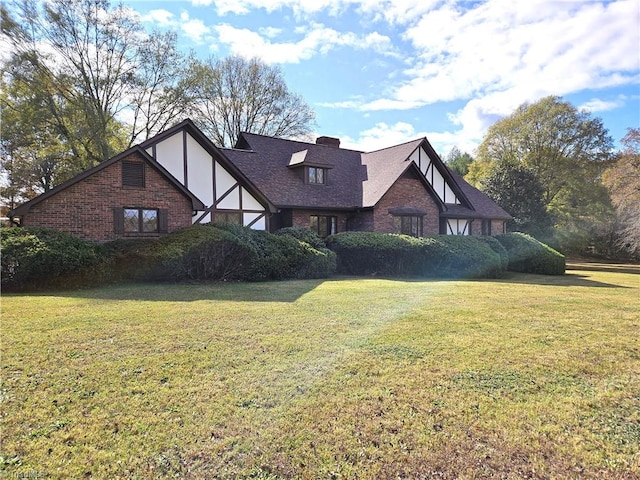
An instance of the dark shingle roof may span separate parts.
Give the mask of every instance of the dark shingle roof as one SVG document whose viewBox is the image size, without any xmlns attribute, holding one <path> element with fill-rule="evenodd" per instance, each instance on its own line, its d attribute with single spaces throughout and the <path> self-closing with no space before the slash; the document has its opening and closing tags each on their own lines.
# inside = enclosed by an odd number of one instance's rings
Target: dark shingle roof
<svg viewBox="0 0 640 480">
<path fill-rule="evenodd" d="M 363 207 L 369 207 L 375 206 L 382 197 L 402 174 L 411 166 L 412 162 L 408 160 L 410 156 L 423 141 L 419 139 L 399 145 L 368 153 L 362 153 L 362 162 L 366 168 L 367 175 L 362 185 L 363 195 Z"/>
<path fill-rule="evenodd" d="M 222 149 L 225 156 L 276 206 L 283 207 L 346 209 L 374 207 L 403 173 L 416 165 L 408 158 L 422 145 L 432 158 L 437 155 L 426 139 L 418 139 L 369 153 L 247 133 L 243 133 L 235 149 Z M 510 215 L 484 194 L 466 182 L 463 178 L 444 167 L 442 172 L 457 184 L 456 189 L 463 204 L 459 205 L 443 204 L 443 214 L 452 217 L 510 219 Z M 304 165 L 325 166 L 329 169 L 327 186 L 304 183 Z"/>
<path fill-rule="evenodd" d="M 362 190 L 360 186 L 365 174 L 361 159 L 361 152 L 333 147 L 270 137 L 255 134 L 243 133 L 236 149 L 222 149 L 223 153 L 277 207 L 323 208 L 350 209 L 362 206 Z M 304 168 L 289 167 L 292 155 L 307 150 L 303 164 L 325 166 L 329 169 L 326 185 L 308 184 L 304 182 Z"/>
<path fill-rule="evenodd" d="M 484 193 L 468 183 L 459 175 L 449 170 L 453 177 L 465 194 L 475 210 L 474 215 L 465 214 L 461 209 L 456 210 L 457 206 L 451 206 L 456 208 L 447 209 L 449 214 L 459 216 L 470 216 L 478 218 L 488 218 L 508 220 L 512 218 L 507 212 Z"/>
</svg>

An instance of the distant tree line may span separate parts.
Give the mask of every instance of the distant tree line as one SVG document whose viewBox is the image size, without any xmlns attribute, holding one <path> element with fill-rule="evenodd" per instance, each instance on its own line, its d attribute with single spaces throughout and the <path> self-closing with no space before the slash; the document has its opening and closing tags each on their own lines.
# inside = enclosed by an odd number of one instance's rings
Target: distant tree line
<svg viewBox="0 0 640 480">
<path fill-rule="evenodd" d="M 531 104 L 525 102 L 512 113 L 489 128 L 474 158 L 454 147 L 446 159 L 448 166 L 486 193 L 515 217 L 508 224 L 508 230 L 525 232 L 566 252 L 614 256 L 625 255 L 640 256 L 640 129 L 630 128 L 622 141 L 623 151 L 615 152 L 613 141 L 600 119 L 576 108 L 559 97 L 549 96 Z"/>
</svg>

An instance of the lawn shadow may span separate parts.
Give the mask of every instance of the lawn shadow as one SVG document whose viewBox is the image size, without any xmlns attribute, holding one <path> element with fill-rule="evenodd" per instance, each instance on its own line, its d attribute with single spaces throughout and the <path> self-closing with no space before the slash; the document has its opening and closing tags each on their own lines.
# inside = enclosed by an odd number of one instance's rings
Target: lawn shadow
<svg viewBox="0 0 640 480">
<path fill-rule="evenodd" d="M 488 280 L 499 283 L 507 283 L 532 285 L 530 284 L 563 287 L 578 287 L 617 288 L 628 289 L 633 287 L 626 285 L 602 282 L 591 279 L 588 275 L 584 275 L 575 273 L 567 273 L 560 275 L 523 274 L 522 273 L 508 272 L 505 276 L 499 279 Z"/>
<path fill-rule="evenodd" d="M 264 302 L 287 303 L 294 302 L 323 283 L 326 279 L 315 279 L 311 280 L 294 280 L 247 283 L 239 282 L 167 283 L 120 283 L 107 286 L 92 288 L 32 292 L 26 294 L 35 296 L 52 295 L 62 297 L 106 300 L 159 301 L 179 302 L 210 301 Z"/>
<path fill-rule="evenodd" d="M 620 263 L 604 263 L 588 261 L 567 261 L 567 269 L 571 270 L 588 271 L 595 271 L 630 274 L 640 275 L 640 264 Z"/>
</svg>

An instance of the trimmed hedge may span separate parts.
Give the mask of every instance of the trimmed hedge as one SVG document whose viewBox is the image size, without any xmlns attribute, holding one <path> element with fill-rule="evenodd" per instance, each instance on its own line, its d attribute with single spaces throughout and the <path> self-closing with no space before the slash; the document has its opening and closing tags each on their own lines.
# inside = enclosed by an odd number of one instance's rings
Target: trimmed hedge
<svg viewBox="0 0 640 480">
<path fill-rule="evenodd" d="M 278 280 L 296 278 L 325 278 L 333 274 L 336 269 L 336 259 L 334 253 L 321 246 L 322 241 L 313 237 L 313 232 L 307 229 L 287 229 L 276 235 L 267 232 L 233 224 L 212 224 L 216 227 L 224 230 L 234 235 L 252 250 L 253 254 L 250 272 L 245 279 L 251 281 Z M 317 249 L 314 245 L 318 245 Z"/>
<path fill-rule="evenodd" d="M 463 236 L 447 236 L 443 235 L 419 238 L 403 235 L 366 232 L 346 232 L 330 236 L 327 240 L 327 246 L 338 255 L 338 272 L 351 275 L 413 276 L 424 277 L 467 278 L 493 278 L 501 275 L 504 270 L 499 254 L 490 248 L 489 243 L 477 237 Z"/>
<path fill-rule="evenodd" d="M 500 242 L 506 250 L 509 257 L 508 267 L 509 271 L 551 275 L 564 275 L 566 268 L 566 259 L 563 255 L 545 244 L 528 235 L 518 232 L 496 235 L 496 240 Z"/>
<path fill-rule="evenodd" d="M 105 253 L 101 246 L 94 243 L 81 240 L 65 233 L 49 229 L 25 227 L 0 228 L 0 235 L 2 250 L 0 271 L 2 287 L 9 290 L 67 286 L 73 286 L 82 281 L 82 275 L 86 272 L 86 280 L 98 278 L 102 275 L 100 267 L 105 259 Z"/>
<path fill-rule="evenodd" d="M 231 233 L 207 225 L 193 225 L 174 232 L 157 240 L 137 242 L 126 242 L 124 254 L 116 259 L 116 269 L 119 278 L 147 281 L 186 281 L 217 280 L 221 281 L 245 279 L 248 274 L 253 256 L 252 249 Z"/>
</svg>

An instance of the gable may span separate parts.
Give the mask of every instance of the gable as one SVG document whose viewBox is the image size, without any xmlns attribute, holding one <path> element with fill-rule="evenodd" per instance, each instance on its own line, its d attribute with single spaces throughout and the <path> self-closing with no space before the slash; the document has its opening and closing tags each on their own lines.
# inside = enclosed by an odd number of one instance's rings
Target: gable
<svg viewBox="0 0 640 480">
<path fill-rule="evenodd" d="M 421 146 L 415 150 L 409 159 L 415 163 L 433 189 L 433 190 L 443 204 L 461 204 L 460 200 L 454 191 L 451 182 L 445 178 L 445 173 L 439 161 L 434 161 Z"/>
<path fill-rule="evenodd" d="M 215 220 L 216 211 L 234 212 L 242 218 L 244 225 L 259 229 L 267 229 L 266 219 L 270 206 L 261 194 L 248 180 L 244 174 L 236 169 L 221 151 L 214 146 L 190 121 L 185 121 L 164 133 L 145 142 L 144 146 L 157 162 L 165 167 L 175 178 L 198 196 L 206 206 L 194 219 L 194 223 L 205 223 Z"/>
</svg>

